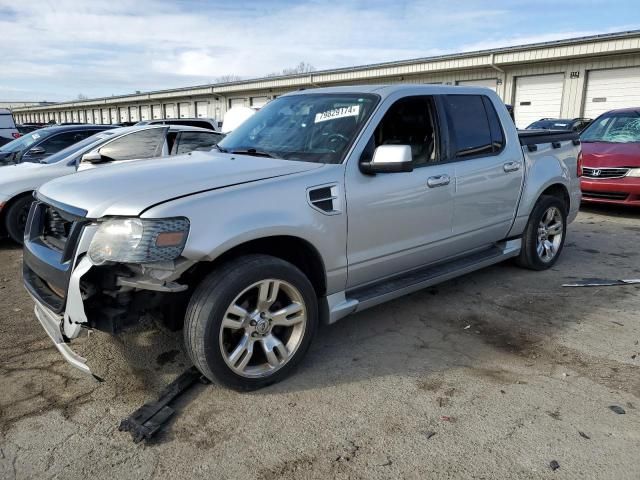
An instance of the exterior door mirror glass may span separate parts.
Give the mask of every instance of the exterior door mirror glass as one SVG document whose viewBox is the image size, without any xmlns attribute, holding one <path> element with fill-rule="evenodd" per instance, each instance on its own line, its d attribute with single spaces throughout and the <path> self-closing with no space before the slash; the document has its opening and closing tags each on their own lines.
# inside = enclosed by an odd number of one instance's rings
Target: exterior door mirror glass
<svg viewBox="0 0 640 480">
<path fill-rule="evenodd" d="M 375 150 L 372 158 L 370 162 L 360 162 L 360 170 L 364 173 L 368 174 L 385 173 L 408 172 L 413 171 L 412 151 L 410 145 L 380 145 Z"/>
</svg>

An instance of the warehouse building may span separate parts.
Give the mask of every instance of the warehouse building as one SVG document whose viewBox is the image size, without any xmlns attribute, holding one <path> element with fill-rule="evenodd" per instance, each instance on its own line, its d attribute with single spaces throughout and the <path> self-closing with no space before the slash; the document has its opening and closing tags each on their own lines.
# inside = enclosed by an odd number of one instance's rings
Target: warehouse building
<svg viewBox="0 0 640 480">
<path fill-rule="evenodd" d="M 351 84 L 405 83 L 483 86 L 495 90 L 504 102 L 514 106 L 516 125 L 521 128 L 540 118 L 550 117 L 555 118 L 594 117 L 610 109 L 640 105 L 640 30 L 525 45 L 329 70 L 294 75 L 254 79 L 221 84 L 214 84 L 61 103 L 45 106 L 32 106 L 14 109 L 16 120 L 22 122 L 81 122 L 105 124 L 164 118 L 209 117 L 222 120 L 226 111 L 236 105 L 260 107 L 279 95 L 298 89 Z"/>
</svg>

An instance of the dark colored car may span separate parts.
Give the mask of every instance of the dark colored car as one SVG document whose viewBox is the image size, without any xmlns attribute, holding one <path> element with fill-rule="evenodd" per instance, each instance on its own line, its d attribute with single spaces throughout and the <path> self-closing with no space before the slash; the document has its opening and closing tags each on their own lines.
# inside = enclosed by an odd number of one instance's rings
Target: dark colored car
<svg viewBox="0 0 640 480">
<path fill-rule="evenodd" d="M 18 124 L 17 123 L 16 128 L 21 136 L 26 134 L 31 133 L 43 127 L 40 126 L 19 124 Z"/>
<path fill-rule="evenodd" d="M 560 130 L 569 130 L 577 132 L 581 132 L 583 130 L 590 124 L 592 120 L 587 118 L 562 119 L 544 118 L 530 124 L 526 129 Z"/>
<path fill-rule="evenodd" d="M 75 143 L 103 130 L 113 128 L 112 126 L 102 125 L 70 125 L 68 126 L 55 126 L 43 128 L 37 130 L 26 134 L 0 147 L 0 166 L 25 162 L 40 162 L 49 156 Z"/>
<path fill-rule="evenodd" d="M 581 184 L 583 202 L 609 203 L 636 206 L 640 207 L 640 107 L 608 111 L 594 120 L 588 128 L 582 132 L 581 136 L 583 161 Z"/>
</svg>

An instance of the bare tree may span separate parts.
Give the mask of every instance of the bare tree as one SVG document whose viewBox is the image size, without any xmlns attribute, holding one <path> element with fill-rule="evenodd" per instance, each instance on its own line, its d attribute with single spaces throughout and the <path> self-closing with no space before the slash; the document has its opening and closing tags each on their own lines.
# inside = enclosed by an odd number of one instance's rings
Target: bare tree
<svg viewBox="0 0 640 480">
<path fill-rule="evenodd" d="M 301 60 L 301 62 L 295 66 L 291 68 L 285 68 L 278 72 L 274 72 L 267 75 L 267 77 L 272 77 L 284 75 L 291 75 L 309 73 L 313 72 L 316 70 L 314 66 Z"/>
<path fill-rule="evenodd" d="M 225 75 L 219 76 L 214 78 L 214 83 L 227 83 L 239 81 L 242 79 L 239 75 L 231 74 L 227 74 Z"/>
<path fill-rule="evenodd" d="M 77 100 L 87 100 L 88 98 L 89 97 L 81 93 L 80 92 L 77 96 Z"/>
</svg>

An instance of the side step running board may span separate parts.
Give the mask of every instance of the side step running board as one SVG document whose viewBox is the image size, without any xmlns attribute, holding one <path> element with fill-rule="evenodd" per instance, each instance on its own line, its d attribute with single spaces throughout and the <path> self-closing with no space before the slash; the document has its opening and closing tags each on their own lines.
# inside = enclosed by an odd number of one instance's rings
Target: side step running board
<svg viewBox="0 0 640 480">
<path fill-rule="evenodd" d="M 415 270 L 386 280 L 382 282 L 347 291 L 345 296 L 350 302 L 357 303 L 352 311 L 360 311 L 399 297 L 465 274 L 503 261 L 519 254 L 521 246 L 521 239 L 516 239 L 503 242 L 488 249 L 444 263 Z"/>
</svg>

